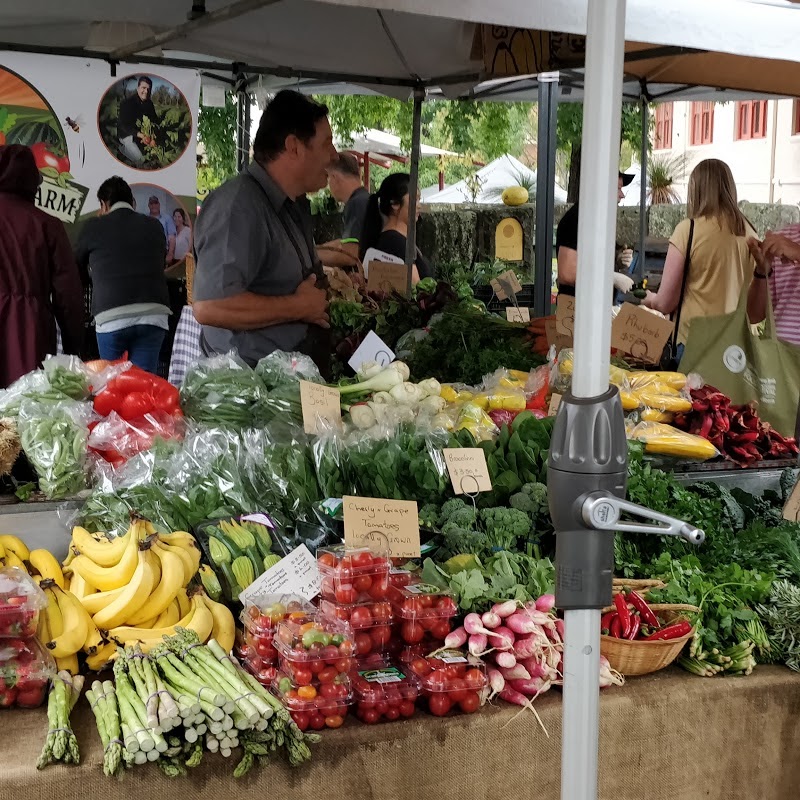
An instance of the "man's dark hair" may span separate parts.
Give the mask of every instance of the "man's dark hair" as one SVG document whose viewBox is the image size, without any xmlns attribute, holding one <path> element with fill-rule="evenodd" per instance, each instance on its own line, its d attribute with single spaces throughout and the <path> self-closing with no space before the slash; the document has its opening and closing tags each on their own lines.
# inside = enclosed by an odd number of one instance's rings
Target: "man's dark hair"
<svg viewBox="0 0 800 800">
<path fill-rule="evenodd" d="M 97 199 L 111 206 L 118 202 L 124 202 L 133 205 L 133 195 L 130 187 L 125 180 L 118 176 L 114 176 L 105 180 L 100 186 L 97 192 Z"/>
<path fill-rule="evenodd" d="M 288 136 L 294 135 L 306 144 L 314 137 L 318 122 L 328 115 L 328 107 L 318 103 L 295 91 L 283 90 L 276 95 L 266 108 L 261 118 L 253 145 L 254 155 L 257 161 L 270 162 L 285 151 L 285 141 Z"/>
<path fill-rule="evenodd" d="M 350 153 L 340 152 L 328 169 L 350 177 L 355 178 L 360 180 L 361 176 L 358 160 L 354 155 Z"/>
<path fill-rule="evenodd" d="M 145 82 L 149 87 L 152 91 L 153 83 L 152 79 L 146 76 L 140 76 L 137 82 L 137 86 Z"/>
</svg>

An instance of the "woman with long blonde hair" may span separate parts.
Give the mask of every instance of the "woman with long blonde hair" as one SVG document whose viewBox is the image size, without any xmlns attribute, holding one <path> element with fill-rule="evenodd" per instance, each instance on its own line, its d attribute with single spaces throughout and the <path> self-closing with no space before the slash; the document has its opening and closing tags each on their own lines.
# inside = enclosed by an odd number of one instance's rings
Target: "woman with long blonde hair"
<svg viewBox="0 0 800 800">
<path fill-rule="evenodd" d="M 733 312 L 738 305 L 743 288 L 751 282 L 754 265 L 747 243 L 748 238 L 756 236 L 755 231 L 738 207 L 736 186 L 730 169 L 726 163 L 717 159 L 707 159 L 697 164 L 689 178 L 688 191 L 687 218 L 679 223 L 671 236 L 660 286 L 657 293 L 648 292 L 643 304 L 664 314 L 672 314 L 680 309 L 680 319 L 677 337 L 678 344 L 685 344 L 690 331 L 691 319 L 701 316 L 715 316 Z"/>
</svg>

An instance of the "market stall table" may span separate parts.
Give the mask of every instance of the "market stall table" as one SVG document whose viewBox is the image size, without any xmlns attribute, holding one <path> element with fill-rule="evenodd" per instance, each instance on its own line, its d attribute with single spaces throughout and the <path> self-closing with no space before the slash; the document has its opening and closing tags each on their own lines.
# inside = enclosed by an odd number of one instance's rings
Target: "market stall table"
<svg viewBox="0 0 800 800">
<path fill-rule="evenodd" d="M 101 745 L 89 707 L 83 699 L 72 717 L 81 749 L 82 763 L 79 767 L 52 766 L 38 773 L 35 766 L 47 724 L 45 710 L 0 712 L 4 723 L 2 797 L 30 800 L 57 795 L 62 800 L 101 796 L 106 800 L 163 800 L 166 791 L 186 792 L 197 798 L 223 799 L 243 790 L 288 800 L 321 796 L 357 800 L 468 800 L 490 798 L 553 800 L 558 797 L 561 711 L 561 695 L 555 690 L 535 703 L 550 736 L 548 740 L 531 714 L 501 702 L 474 715 L 439 719 L 420 713 L 413 720 L 366 727 L 351 719 L 342 730 L 325 732 L 309 766 L 293 771 L 277 762 L 254 770 L 240 782 L 231 777 L 236 760 L 208 754 L 188 778 L 169 780 L 153 764 L 134 768 L 120 781 L 103 777 Z M 800 770 L 796 754 L 800 745 L 800 676 L 782 667 L 758 667 L 750 677 L 701 679 L 675 668 L 629 681 L 624 687 L 605 690 L 601 698 L 600 797 L 617 800 L 688 800 L 749 797 L 779 800 L 796 796 Z"/>
</svg>

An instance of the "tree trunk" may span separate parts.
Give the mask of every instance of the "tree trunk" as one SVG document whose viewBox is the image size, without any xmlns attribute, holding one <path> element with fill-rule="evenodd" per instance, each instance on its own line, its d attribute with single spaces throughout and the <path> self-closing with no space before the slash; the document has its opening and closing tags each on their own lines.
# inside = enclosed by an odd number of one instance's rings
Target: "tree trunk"
<svg viewBox="0 0 800 800">
<path fill-rule="evenodd" d="M 581 144 L 572 144 L 567 191 L 567 202 L 571 204 L 576 203 L 579 197 L 579 191 L 581 167 Z"/>
</svg>

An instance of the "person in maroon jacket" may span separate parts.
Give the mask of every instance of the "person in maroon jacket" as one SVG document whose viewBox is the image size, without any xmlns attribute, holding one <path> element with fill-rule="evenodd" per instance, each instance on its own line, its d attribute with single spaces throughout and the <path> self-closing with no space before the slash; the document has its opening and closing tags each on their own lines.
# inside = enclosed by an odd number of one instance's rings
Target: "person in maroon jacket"
<svg viewBox="0 0 800 800">
<path fill-rule="evenodd" d="M 64 352 L 77 355 L 82 344 L 84 305 L 82 281 L 64 226 L 60 221 L 37 208 L 33 202 L 41 180 L 31 149 L 20 145 L 0 146 L 0 388 L 4 388 L 26 373 L 37 368 L 45 357 L 56 352 L 56 321 L 60 327 Z"/>
</svg>

